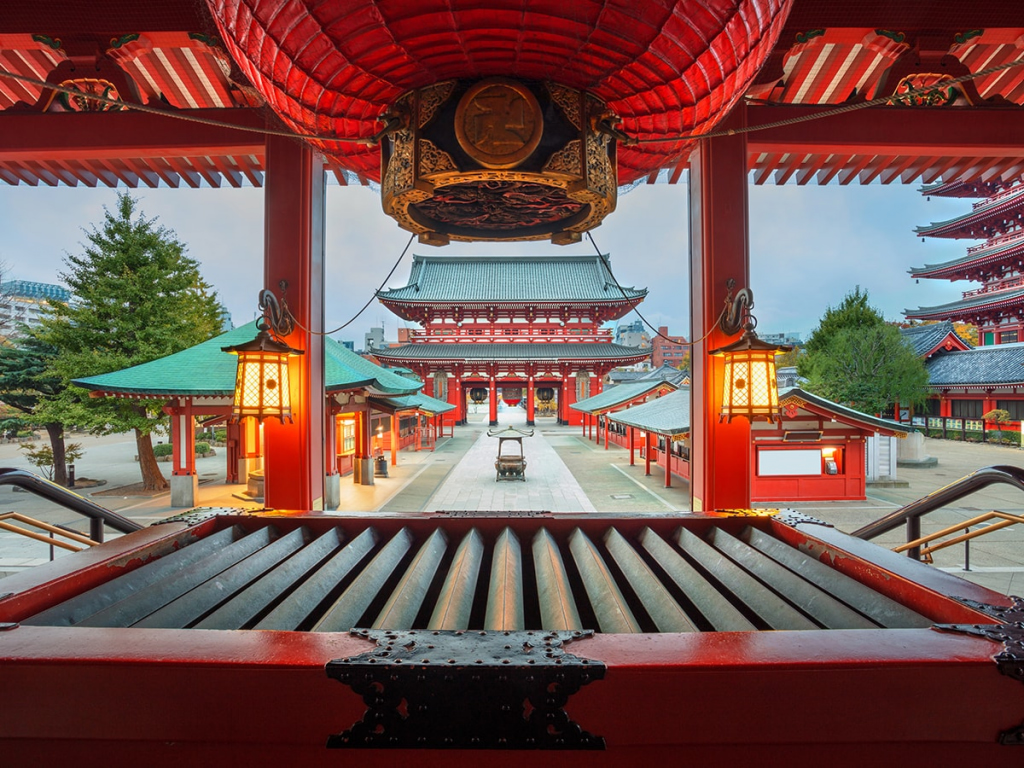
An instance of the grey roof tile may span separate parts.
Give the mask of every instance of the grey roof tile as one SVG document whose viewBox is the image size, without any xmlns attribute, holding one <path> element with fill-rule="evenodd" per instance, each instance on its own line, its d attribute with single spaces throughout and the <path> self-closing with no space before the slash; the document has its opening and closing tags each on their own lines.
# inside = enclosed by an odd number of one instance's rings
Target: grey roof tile
<svg viewBox="0 0 1024 768">
<path fill-rule="evenodd" d="M 630 347 L 609 343 L 571 343 L 543 342 L 533 343 L 514 343 L 417 343 L 377 350 L 373 353 L 377 358 L 385 361 L 472 360 L 500 361 L 505 360 L 529 360 L 626 359 L 650 355 L 649 348 Z"/>
<path fill-rule="evenodd" d="M 909 344 L 917 355 L 922 357 L 926 355 L 943 342 L 948 335 L 952 334 L 970 347 L 969 343 L 957 334 L 952 322 L 948 320 L 932 324 L 901 328 L 900 333 L 905 342 Z"/>
<path fill-rule="evenodd" d="M 958 385 L 1007 384 L 1024 383 L 1024 343 L 978 347 L 970 350 L 949 352 L 933 358 L 926 363 L 931 387 L 937 387 Z"/>
<path fill-rule="evenodd" d="M 451 302 L 459 303 L 547 302 L 556 304 L 581 301 L 622 302 L 625 298 L 597 254 L 575 256 L 415 256 L 407 286 L 379 291 L 378 296 L 383 302 L 416 303 Z M 648 291 L 622 285 L 629 300 L 645 297 Z"/>
</svg>

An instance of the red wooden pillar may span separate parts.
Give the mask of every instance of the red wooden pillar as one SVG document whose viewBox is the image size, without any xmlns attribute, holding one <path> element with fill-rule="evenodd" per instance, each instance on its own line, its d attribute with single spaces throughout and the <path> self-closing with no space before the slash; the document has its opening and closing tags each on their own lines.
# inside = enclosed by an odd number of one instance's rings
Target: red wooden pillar
<svg viewBox="0 0 1024 768">
<path fill-rule="evenodd" d="M 353 461 L 353 484 L 374 485 L 374 478 L 372 452 L 372 420 L 369 405 L 363 404 L 357 407 L 356 439 Z"/>
<path fill-rule="evenodd" d="M 398 427 L 399 421 L 399 414 L 396 412 L 390 415 L 390 440 L 391 466 L 397 466 L 397 456 L 399 440 L 399 431 Z"/>
<path fill-rule="evenodd" d="M 951 400 L 946 393 L 941 394 L 940 407 L 940 417 L 951 417 Z"/>
<path fill-rule="evenodd" d="M 191 399 L 184 399 L 180 404 L 170 409 L 172 429 L 171 437 L 172 445 L 172 475 L 170 479 L 171 506 L 177 508 L 193 508 L 198 502 L 198 477 L 196 472 L 195 449 L 195 426 Z"/>
<path fill-rule="evenodd" d="M 489 379 L 489 426 L 496 426 L 498 423 L 497 394 L 496 382 L 494 377 L 492 374 Z"/>
<path fill-rule="evenodd" d="M 652 432 L 648 431 L 645 434 L 645 476 L 651 476 L 651 471 L 652 437 Z"/>
<path fill-rule="evenodd" d="M 610 426 L 609 417 L 607 413 L 604 416 L 604 446 L 605 450 L 608 450 L 609 444 L 609 436 Z"/>
<path fill-rule="evenodd" d="M 328 477 L 339 474 L 337 456 L 337 444 L 338 440 L 337 433 L 337 415 L 333 407 L 328 406 L 325 415 L 325 472 Z"/>
<path fill-rule="evenodd" d="M 724 364 L 721 359 L 708 356 L 708 352 L 733 340 L 718 329 L 711 330 L 719 318 L 727 292 L 726 280 L 734 279 L 737 289 L 749 286 L 749 272 L 747 146 L 745 134 L 703 140 L 690 158 L 690 171 L 691 339 L 705 339 L 695 343 L 691 354 L 691 507 L 694 512 L 730 508 L 750 508 L 751 493 L 750 426 L 744 418 L 735 419 L 731 424 L 720 423 Z M 741 105 L 735 108 L 721 128 L 737 128 L 745 125 L 745 108 Z"/>
<path fill-rule="evenodd" d="M 635 465 L 635 428 L 631 427 L 628 427 L 628 443 L 630 455 L 629 465 L 631 466 Z"/>
<path fill-rule="evenodd" d="M 529 376 L 527 384 L 527 395 L 526 420 L 527 426 L 535 426 L 535 388 L 533 376 Z"/>
<path fill-rule="evenodd" d="M 323 361 L 323 328 L 324 219 L 325 185 L 322 160 L 306 145 L 293 139 L 268 136 L 266 150 L 265 219 L 265 286 L 281 297 L 280 281 L 287 281 L 287 304 L 297 321 L 295 331 L 283 340 L 306 353 L 292 358 L 290 364 L 290 386 L 293 421 L 287 424 L 268 419 L 265 428 L 265 502 L 268 507 L 290 509 L 322 509 L 324 504 L 324 451 L 325 441 Z"/>
<path fill-rule="evenodd" d="M 664 487 L 671 487 L 671 459 L 672 455 L 671 448 L 671 439 L 667 434 L 665 437 L 665 449 L 664 453 L 665 467 L 665 472 Z"/>
</svg>

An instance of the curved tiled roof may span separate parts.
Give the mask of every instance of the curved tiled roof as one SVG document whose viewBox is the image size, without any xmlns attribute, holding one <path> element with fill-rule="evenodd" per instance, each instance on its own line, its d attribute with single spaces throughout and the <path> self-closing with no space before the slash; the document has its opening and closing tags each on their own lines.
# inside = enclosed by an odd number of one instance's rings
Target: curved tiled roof
<svg viewBox="0 0 1024 768">
<path fill-rule="evenodd" d="M 676 389 L 674 385 L 666 381 L 653 379 L 625 383 L 611 387 L 596 395 L 570 404 L 569 407 L 575 410 L 590 414 L 603 412 L 665 387 Z"/>
<path fill-rule="evenodd" d="M 415 255 L 408 285 L 380 291 L 377 296 L 384 303 L 512 303 L 621 302 L 626 300 L 602 260 L 597 255 L 543 256 L 451 256 Z M 624 292 L 630 301 L 644 299 L 647 290 L 623 286 Z"/>
<path fill-rule="evenodd" d="M 924 277 L 951 278 L 963 274 L 969 266 L 976 268 L 987 265 L 995 266 L 1001 264 L 1006 258 L 1019 257 L 1024 251 L 1024 236 L 994 246 L 975 251 L 962 257 L 945 262 L 910 269 L 909 274 L 916 277 Z"/>
<path fill-rule="evenodd" d="M 164 398 L 183 396 L 233 397 L 237 362 L 237 355 L 221 351 L 223 347 L 238 344 L 253 339 L 257 333 L 254 321 L 182 351 L 157 360 L 109 373 L 73 380 L 73 384 L 92 391 L 141 397 Z M 406 395 L 416 393 L 422 385 L 374 364 L 350 351 L 334 340 L 327 338 L 325 342 L 325 388 L 328 392 L 364 388 L 375 394 Z"/>
<path fill-rule="evenodd" d="M 991 217 L 1001 215 L 1021 208 L 1024 203 L 1024 184 L 1019 189 L 993 200 L 984 203 L 964 214 L 942 222 L 933 222 L 926 226 L 918 227 L 914 230 L 915 234 L 925 236 L 966 237 L 973 236 L 966 233 L 966 228 L 980 223 Z"/>
<path fill-rule="evenodd" d="M 393 412 L 417 410 L 430 416 L 446 413 L 455 409 L 455 405 L 421 393 L 411 395 L 392 397 L 371 397 L 370 402 L 378 408 L 387 412 Z"/>
<path fill-rule="evenodd" d="M 625 360 L 642 359 L 650 355 L 650 349 L 624 346 L 610 343 L 524 343 L 420 343 L 375 350 L 374 354 L 378 359 L 390 361 L 465 360 L 482 361 L 525 360 L 585 360 L 589 359 L 612 360 Z"/>
<path fill-rule="evenodd" d="M 907 435 L 907 428 L 897 422 L 863 413 L 850 407 L 839 404 L 798 387 L 792 387 L 779 391 L 779 400 L 780 406 L 788 403 L 805 404 L 810 404 L 817 407 L 826 412 L 838 421 L 857 426 L 866 427 L 903 437 Z"/>
<path fill-rule="evenodd" d="M 980 347 L 965 351 L 953 351 L 933 358 L 926 363 L 930 384 L 934 388 L 949 386 L 1007 385 L 1024 383 L 1024 343 L 1010 344 Z"/>
<path fill-rule="evenodd" d="M 969 343 L 957 334 L 952 322 L 947 320 L 942 322 L 899 329 L 901 336 L 912 348 L 919 357 L 925 357 L 942 345 L 952 335 L 951 343 L 958 349 L 962 346 L 970 347 Z"/>
<path fill-rule="evenodd" d="M 609 417 L 616 422 L 661 435 L 675 435 L 690 432 L 690 392 L 688 388 L 673 392 L 649 402 L 616 412 Z"/>
<path fill-rule="evenodd" d="M 956 317 L 967 311 L 1012 304 L 1020 304 L 1024 298 L 1024 287 L 1020 289 L 986 293 L 974 296 L 945 304 L 928 307 L 920 307 L 916 310 L 906 309 L 903 314 L 910 318 L 918 318 L 923 319 Z"/>
</svg>

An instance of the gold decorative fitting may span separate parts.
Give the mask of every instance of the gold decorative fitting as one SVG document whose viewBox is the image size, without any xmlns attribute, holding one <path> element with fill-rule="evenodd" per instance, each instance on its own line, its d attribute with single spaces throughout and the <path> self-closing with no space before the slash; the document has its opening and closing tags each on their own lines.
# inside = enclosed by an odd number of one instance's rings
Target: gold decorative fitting
<svg viewBox="0 0 1024 768">
<path fill-rule="evenodd" d="M 419 235 L 421 243 L 443 245 L 451 240 L 480 241 L 550 240 L 559 244 L 578 241 L 582 233 L 596 226 L 616 207 L 616 139 L 606 131 L 592 131 L 590 114 L 607 121 L 611 115 L 602 101 L 582 91 L 558 84 L 519 82 L 503 78 L 491 78 L 479 81 L 448 81 L 405 93 L 390 106 L 383 119 L 402 114 L 416 116 L 391 130 L 382 141 L 382 208 L 404 228 Z"/>
<path fill-rule="evenodd" d="M 462 149 L 483 167 L 491 169 L 511 169 L 519 165 L 532 154 L 537 147 L 544 131 L 544 120 L 538 100 L 529 89 L 520 83 L 502 78 L 492 78 L 473 85 L 460 99 L 455 116 L 455 134 Z"/>
</svg>

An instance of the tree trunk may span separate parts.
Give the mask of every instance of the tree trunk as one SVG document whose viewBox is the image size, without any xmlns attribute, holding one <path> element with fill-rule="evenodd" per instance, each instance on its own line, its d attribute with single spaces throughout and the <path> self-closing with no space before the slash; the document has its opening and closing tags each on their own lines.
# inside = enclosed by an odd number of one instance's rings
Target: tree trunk
<svg viewBox="0 0 1024 768">
<path fill-rule="evenodd" d="M 143 486 L 144 490 L 164 490 L 168 488 L 169 484 L 162 474 L 154 454 L 150 433 L 143 434 L 140 430 L 135 429 L 137 448 L 139 463 L 142 474 Z"/>
<path fill-rule="evenodd" d="M 44 425 L 49 437 L 53 458 L 53 482 L 63 487 L 68 487 L 68 478 L 65 449 L 64 431 L 62 423 L 51 422 Z"/>
</svg>

